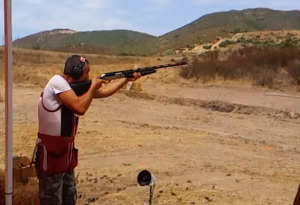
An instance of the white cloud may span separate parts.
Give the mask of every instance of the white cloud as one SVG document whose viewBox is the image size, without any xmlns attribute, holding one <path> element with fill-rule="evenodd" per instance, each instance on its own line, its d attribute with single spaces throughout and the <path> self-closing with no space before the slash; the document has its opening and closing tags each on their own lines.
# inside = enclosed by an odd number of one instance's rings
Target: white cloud
<svg viewBox="0 0 300 205">
<path fill-rule="evenodd" d="M 267 7 L 272 9 L 289 10 L 300 8 L 300 0 L 247 0 L 243 1 L 239 0 L 179 0 L 132 0 L 128 1 L 122 0 L 62 0 L 58 1 L 50 0 L 18 0 L 12 1 L 13 7 L 12 19 L 13 21 L 13 31 L 17 37 L 27 35 L 31 32 L 33 33 L 58 28 L 68 28 L 80 31 L 122 29 L 129 29 L 156 35 L 160 35 L 183 26 L 206 14 L 219 11 L 236 10 L 258 7 Z M 0 15 L 3 16 L 3 4 L 0 3 Z M 1 29 L 4 23 L 0 21 Z"/>
<path fill-rule="evenodd" d="M 22 3 L 20 4 L 24 3 L 27 4 L 25 3 L 34 4 L 44 4 L 44 3 L 48 1 L 46 0 L 19 0 L 15 3 Z"/>
<path fill-rule="evenodd" d="M 108 3 L 108 1 L 104 0 L 78 0 L 78 8 L 83 10 L 86 9 L 96 10 L 100 9 L 104 9 Z"/>
<path fill-rule="evenodd" d="M 153 14 L 155 12 L 161 12 L 166 10 L 173 4 L 171 3 L 177 1 L 175 0 L 147 0 L 140 9 L 144 12 L 148 12 Z"/>
<path fill-rule="evenodd" d="M 129 12 L 118 10 L 113 10 L 114 6 L 113 4 L 108 4 L 103 1 L 99 0 L 68 0 L 60 3 L 60 5 L 52 4 L 43 5 L 34 7 L 29 10 L 24 8 L 19 5 L 16 5 L 15 10 L 15 14 L 13 20 L 13 24 L 19 27 L 26 29 L 35 29 L 37 32 L 45 30 L 49 30 L 57 28 L 68 28 L 73 29 L 79 31 L 102 30 L 107 30 L 120 28 L 124 29 L 132 26 L 126 18 L 121 18 Z M 27 4 L 26 7 L 31 7 L 31 4 Z"/>
<path fill-rule="evenodd" d="M 190 0 L 192 3 L 198 6 L 208 6 L 213 10 L 223 11 L 226 10 L 238 9 L 255 8 L 262 7 L 274 9 L 281 9 L 288 10 L 299 9 L 300 5 L 300 1 L 298 0 L 244 0 L 246 1 L 236 0 L 227 1 L 223 0 Z"/>
<path fill-rule="evenodd" d="M 150 5 L 163 6 L 170 5 L 170 4 L 175 2 L 178 0 L 146 0 L 146 1 L 145 3 Z"/>
</svg>

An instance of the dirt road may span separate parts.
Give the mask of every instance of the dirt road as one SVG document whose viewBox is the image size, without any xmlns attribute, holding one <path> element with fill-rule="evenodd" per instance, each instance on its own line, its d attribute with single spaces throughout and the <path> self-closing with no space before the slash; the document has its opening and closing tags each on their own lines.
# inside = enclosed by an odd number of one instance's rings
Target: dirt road
<svg viewBox="0 0 300 205">
<path fill-rule="evenodd" d="M 181 85 L 170 84 L 166 85 L 144 83 L 142 92 L 122 91 L 110 98 L 93 101 L 91 108 L 80 120 L 79 132 L 75 142 L 80 154 L 79 165 L 76 170 L 78 191 L 78 204 L 125 205 L 142 205 L 149 195 L 149 187 L 142 187 L 137 184 L 136 177 L 141 170 L 146 169 L 155 175 L 157 181 L 154 191 L 153 204 L 162 205 L 210 204 L 217 205 L 268 205 L 291 205 L 299 184 L 300 136 L 300 99 L 266 95 L 264 91 L 249 88 L 210 86 L 206 87 L 197 84 Z M 31 155 L 36 135 L 37 124 L 36 113 L 36 105 L 41 89 L 18 87 L 14 91 L 14 155 Z M 0 143 L 3 148 L 5 140 L 1 137 Z M 1 114 L 5 103 L 1 102 Z M 4 155 L 1 154 L 1 160 L 4 165 Z M 0 132 L 4 133 L 2 125 Z M 2 122 L 5 115 L 1 115 Z"/>
</svg>

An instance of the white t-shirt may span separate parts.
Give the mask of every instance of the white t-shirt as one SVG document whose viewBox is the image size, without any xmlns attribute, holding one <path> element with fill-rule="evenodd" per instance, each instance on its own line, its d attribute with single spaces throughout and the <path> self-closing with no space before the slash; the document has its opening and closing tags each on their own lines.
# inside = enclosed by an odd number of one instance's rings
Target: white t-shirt
<svg viewBox="0 0 300 205">
<path fill-rule="evenodd" d="M 43 93 L 43 97 L 41 97 L 39 102 L 38 109 L 39 129 L 39 133 L 47 135 L 57 136 L 61 136 L 61 122 L 62 124 L 61 117 L 61 111 L 60 107 L 63 103 L 58 100 L 57 94 L 70 90 L 71 88 L 69 84 L 62 76 L 58 75 L 54 75 L 48 82 L 44 89 Z"/>
</svg>

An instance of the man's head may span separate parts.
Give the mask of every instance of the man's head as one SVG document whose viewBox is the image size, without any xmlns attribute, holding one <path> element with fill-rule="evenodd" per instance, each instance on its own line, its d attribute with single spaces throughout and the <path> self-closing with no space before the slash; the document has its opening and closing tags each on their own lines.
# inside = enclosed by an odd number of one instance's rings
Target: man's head
<svg viewBox="0 0 300 205">
<path fill-rule="evenodd" d="M 88 60 L 78 55 L 73 55 L 67 58 L 64 69 L 64 74 L 69 76 L 73 78 L 75 80 L 85 80 L 89 78 L 89 64 Z"/>
</svg>

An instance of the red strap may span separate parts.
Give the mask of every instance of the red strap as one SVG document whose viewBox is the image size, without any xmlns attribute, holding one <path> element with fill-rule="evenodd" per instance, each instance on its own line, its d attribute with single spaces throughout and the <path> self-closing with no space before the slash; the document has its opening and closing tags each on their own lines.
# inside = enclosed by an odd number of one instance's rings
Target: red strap
<svg viewBox="0 0 300 205">
<path fill-rule="evenodd" d="M 57 109 L 53 110 L 50 110 L 45 107 L 43 101 L 43 91 L 40 96 L 41 98 L 42 107 L 47 111 L 50 112 L 55 112 L 60 109 L 62 105 L 60 105 Z"/>
</svg>

